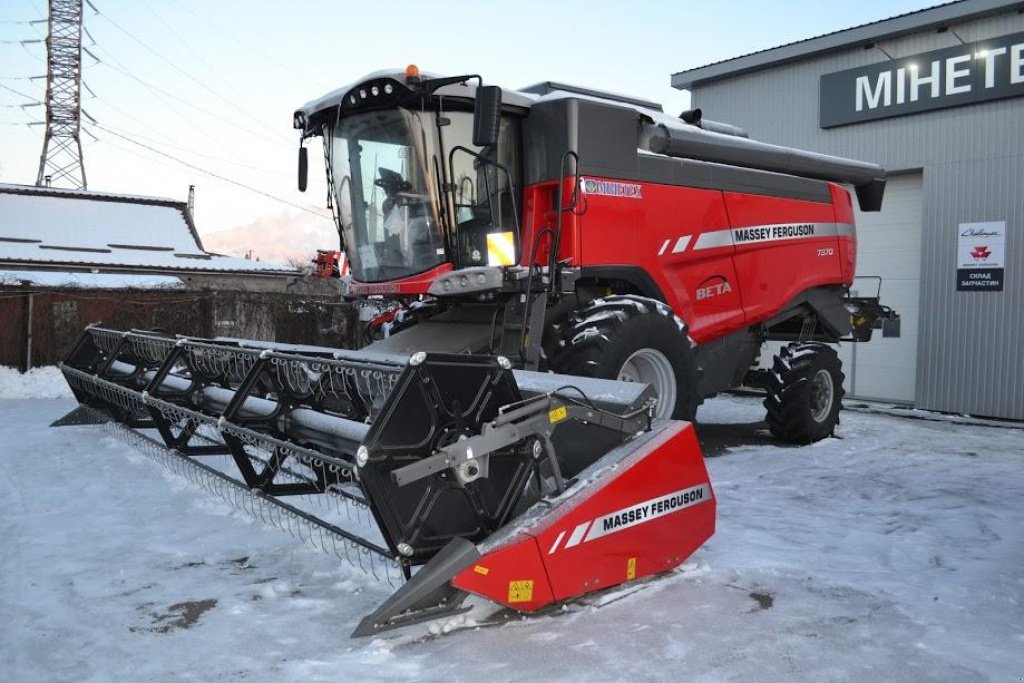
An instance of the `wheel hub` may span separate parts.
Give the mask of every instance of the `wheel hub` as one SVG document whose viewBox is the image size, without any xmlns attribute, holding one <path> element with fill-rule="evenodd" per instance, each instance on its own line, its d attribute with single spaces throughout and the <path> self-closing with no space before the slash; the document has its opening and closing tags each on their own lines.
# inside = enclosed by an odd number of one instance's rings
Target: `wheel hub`
<svg viewBox="0 0 1024 683">
<path fill-rule="evenodd" d="M 646 347 L 635 352 L 627 358 L 618 374 L 618 379 L 622 381 L 647 383 L 653 388 L 658 400 L 655 412 L 655 417 L 661 419 L 671 418 L 676 403 L 677 391 L 674 370 L 668 358 L 658 350 Z"/>
<path fill-rule="evenodd" d="M 810 397 L 812 419 L 819 423 L 825 421 L 831 412 L 835 389 L 831 373 L 825 369 L 821 369 L 811 378 Z"/>
</svg>

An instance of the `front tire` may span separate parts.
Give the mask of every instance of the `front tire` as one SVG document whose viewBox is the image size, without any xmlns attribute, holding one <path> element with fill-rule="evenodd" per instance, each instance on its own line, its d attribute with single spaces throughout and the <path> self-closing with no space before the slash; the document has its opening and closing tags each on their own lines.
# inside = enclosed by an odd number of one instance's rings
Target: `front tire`
<svg viewBox="0 0 1024 683">
<path fill-rule="evenodd" d="M 819 343 L 792 343 L 783 348 L 774 359 L 773 367 L 767 378 L 767 395 L 763 403 L 767 412 L 766 421 L 771 432 L 777 438 L 791 443 L 808 444 L 832 436 L 839 422 L 844 376 L 837 353 L 832 347 Z"/>
<path fill-rule="evenodd" d="M 562 329 L 561 347 L 552 360 L 551 367 L 557 372 L 580 376 L 626 381 L 645 382 L 651 385 L 658 397 L 655 417 L 694 420 L 698 402 L 698 370 L 693 347 L 685 323 L 675 316 L 669 307 L 660 301 L 634 295 L 618 295 L 597 299 L 572 314 Z"/>
</svg>

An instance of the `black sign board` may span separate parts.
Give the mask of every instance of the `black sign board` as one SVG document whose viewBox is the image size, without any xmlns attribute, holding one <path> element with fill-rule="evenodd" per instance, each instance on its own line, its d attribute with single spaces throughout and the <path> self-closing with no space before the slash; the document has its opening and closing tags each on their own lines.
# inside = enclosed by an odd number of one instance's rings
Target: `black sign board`
<svg viewBox="0 0 1024 683">
<path fill-rule="evenodd" d="M 1004 268 L 994 268 L 992 269 L 957 269 L 957 291 L 984 291 L 999 292 L 1003 291 L 1003 284 Z"/>
<path fill-rule="evenodd" d="M 1024 32 L 887 61 L 821 76 L 819 122 L 822 129 L 867 121 L 1024 95 Z"/>
</svg>

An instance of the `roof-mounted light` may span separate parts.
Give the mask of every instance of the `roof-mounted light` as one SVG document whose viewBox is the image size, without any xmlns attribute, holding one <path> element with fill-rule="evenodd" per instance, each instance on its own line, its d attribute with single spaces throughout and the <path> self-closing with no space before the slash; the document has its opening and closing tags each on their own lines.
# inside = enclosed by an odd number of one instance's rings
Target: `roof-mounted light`
<svg viewBox="0 0 1024 683">
<path fill-rule="evenodd" d="M 414 64 L 410 64 L 405 68 L 405 73 L 406 81 L 410 83 L 418 83 L 420 80 L 420 72 L 418 67 Z"/>
</svg>

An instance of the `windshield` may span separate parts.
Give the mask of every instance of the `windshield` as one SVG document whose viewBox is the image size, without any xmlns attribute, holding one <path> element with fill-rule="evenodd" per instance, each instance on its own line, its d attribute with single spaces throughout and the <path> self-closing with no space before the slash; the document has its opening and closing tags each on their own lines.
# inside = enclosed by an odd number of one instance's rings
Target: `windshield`
<svg viewBox="0 0 1024 683">
<path fill-rule="evenodd" d="M 450 260 L 457 267 L 477 265 L 511 265 L 518 263 L 520 254 L 518 222 L 520 158 L 519 122 L 508 115 L 502 118 L 498 144 L 483 149 L 472 144 L 473 114 L 467 111 L 445 112 L 442 131 L 444 152 L 439 151 L 436 112 L 398 108 L 349 115 L 338 122 L 330 139 L 331 168 L 352 275 L 360 282 L 379 282 L 399 279 L 426 271 Z M 439 216 L 442 203 L 453 218 L 448 244 Z M 440 197 L 440 187 L 446 183 L 451 189 L 447 197 Z"/>
<path fill-rule="evenodd" d="M 433 169 L 427 166 L 426 136 L 421 115 L 404 109 L 391 109 L 354 115 L 341 120 L 334 129 L 331 143 L 332 171 L 351 271 L 356 280 L 370 282 L 398 279 L 426 271 L 446 261 L 444 241 L 438 217 L 437 182 Z"/>
</svg>

